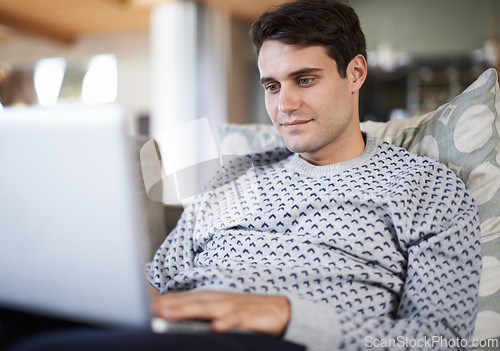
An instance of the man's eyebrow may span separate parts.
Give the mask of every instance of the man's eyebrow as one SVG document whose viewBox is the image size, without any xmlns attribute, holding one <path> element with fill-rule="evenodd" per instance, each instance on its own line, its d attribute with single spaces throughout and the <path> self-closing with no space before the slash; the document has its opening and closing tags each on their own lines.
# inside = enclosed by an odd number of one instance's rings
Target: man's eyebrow
<svg viewBox="0 0 500 351">
<path fill-rule="evenodd" d="M 308 74 L 323 71 L 323 69 L 319 68 L 305 68 L 290 73 L 288 76 L 289 77 L 294 77 L 300 75 Z M 261 85 L 263 85 L 268 82 L 276 80 L 272 77 L 262 77 L 260 80 Z"/>
</svg>

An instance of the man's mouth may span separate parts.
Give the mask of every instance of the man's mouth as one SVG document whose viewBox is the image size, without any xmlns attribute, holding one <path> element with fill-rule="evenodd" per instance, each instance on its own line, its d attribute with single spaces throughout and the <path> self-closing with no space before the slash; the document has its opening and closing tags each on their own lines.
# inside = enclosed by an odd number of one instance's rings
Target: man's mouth
<svg viewBox="0 0 500 351">
<path fill-rule="evenodd" d="M 296 128 L 304 125 L 312 121 L 313 120 L 292 120 L 294 121 L 285 122 L 281 124 L 286 128 Z"/>
</svg>

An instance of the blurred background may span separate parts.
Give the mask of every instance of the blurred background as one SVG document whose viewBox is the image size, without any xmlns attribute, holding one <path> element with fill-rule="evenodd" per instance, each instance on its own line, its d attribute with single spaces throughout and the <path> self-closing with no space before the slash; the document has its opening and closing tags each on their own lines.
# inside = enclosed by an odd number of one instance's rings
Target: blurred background
<svg viewBox="0 0 500 351">
<path fill-rule="evenodd" d="M 152 136 L 178 124 L 204 117 L 215 123 L 269 123 L 265 110 L 256 62 L 248 37 L 249 27 L 259 14 L 282 0 L 41 0 L 0 0 L 0 109 L 9 106 L 121 103 L 128 113 L 130 133 Z M 460 93 L 488 67 L 497 67 L 500 0 L 349 0 L 360 18 L 367 40 L 369 55 L 369 76 L 361 92 L 360 119 L 382 121 L 407 117 L 431 111 Z"/>
</svg>

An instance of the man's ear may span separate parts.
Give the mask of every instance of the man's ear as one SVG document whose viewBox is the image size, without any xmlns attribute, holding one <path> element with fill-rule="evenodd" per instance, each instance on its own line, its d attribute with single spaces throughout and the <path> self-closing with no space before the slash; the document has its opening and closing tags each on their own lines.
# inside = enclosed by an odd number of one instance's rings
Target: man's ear
<svg viewBox="0 0 500 351">
<path fill-rule="evenodd" d="M 347 70 L 347 77 L 351 80 L 352 86 L 352 93 L 357 92 L 361 87 L 366 79 L 367 75 L 367 64 L 366 60 L 363 55 L 359 54 L 353 58 L 349 64 Z"/>
</svg>

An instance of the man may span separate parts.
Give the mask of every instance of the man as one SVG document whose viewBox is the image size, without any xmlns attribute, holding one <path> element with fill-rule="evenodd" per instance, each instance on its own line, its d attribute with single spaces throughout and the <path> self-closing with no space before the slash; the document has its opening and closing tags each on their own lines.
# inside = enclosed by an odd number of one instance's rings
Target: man
<svg viewBox="0 0 500 351">
<path fill-rule="evenodd" d="M 476 206 L 460 180 L 441 164 L 382 142 L 360 132 L 358 110 L 359 91 L 367 75 L 365 40 L 356 13 L 348 6 L 333 0 L 301 0 L 283 5 L 262 15 L 252 26 L 251 34 L 258 61 L 268 114 L 288 147 L 250 156 L 229 165 L 212 187 L 192 201 L 147 268 L 147 276 L 154 291 L 154 312 L 167 320 L 208 319 L 214 333 L 179 340 L 175 334 L 155 336 L 156 343 L 170 350 L 181 344 L 185 350 L 209 346 L 219 350 L 250 349 L 271 350 L 293 350 L 304 344 L 307 350 L 353 350 L 399 348 L 450 349 L 445 340 L 471 339 L 475 320 L 480 267 L 479 233 Z M 234 181 L 242 187 L 236 194 L 229 190 Z"/>
<path fill-rule="evenodd" d="M 475 203 L 460 180 L 441 164 L 384 143 L 360 131 L 358 109 L 359 91 L 367 75 L 365 40 L 355 13 L 350 7 L 336 1 L 305 0 L 286 4 L 263 15 L 252 25 L 251 34 L 265 95 L 266 109 L 272 121 L 283 137 L 288 150 L 278 150 L 249 158 L 255 167 L 261 205 L 243 214 L 238 210 L 237 201 L 247 201 L 254 193 L 234 199 L 212 195 L 223 187 L 223 181 L 187 208 L 176 229 L 168 237 L 149 266 L 149 281 L 162 294 L 156 294 L 155 312 L 166 319 L 209 319 L 214 332 L 223 332 L 235 328 L 274 335 L 306 346 L 310 350 L 363 349 L 369 347 L 424 347 L 449 349 L 446 343 L 430 343 L 437 340 L 471 339 L 475 319 L 480 267 L 479 231 Z"/>
</svg>

